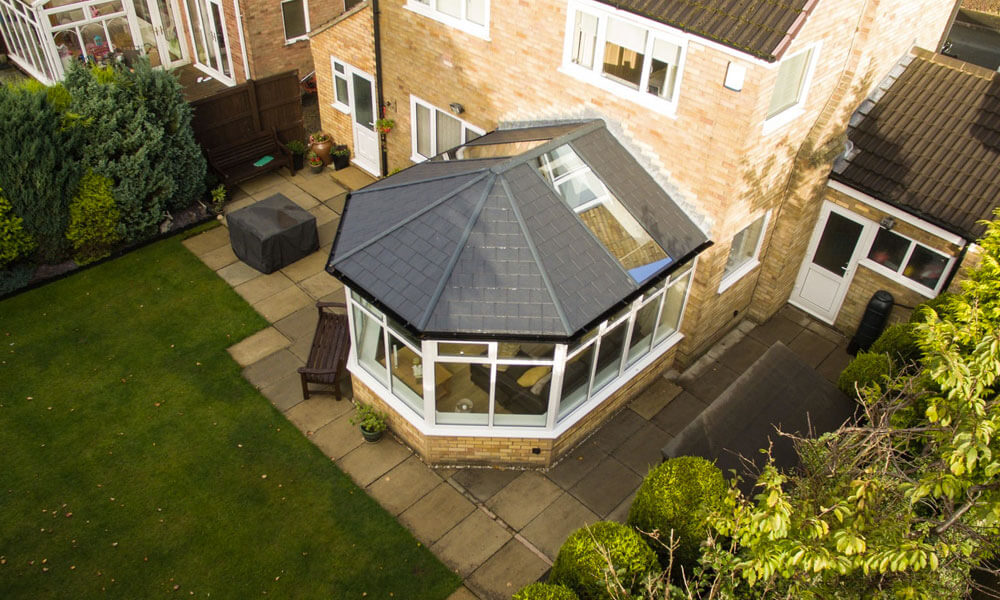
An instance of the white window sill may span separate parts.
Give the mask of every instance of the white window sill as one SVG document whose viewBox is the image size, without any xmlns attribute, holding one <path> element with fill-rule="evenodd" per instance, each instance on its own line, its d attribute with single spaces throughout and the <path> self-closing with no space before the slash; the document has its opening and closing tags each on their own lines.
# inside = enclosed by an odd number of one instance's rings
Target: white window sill
<svg viewBox="0 0 1000 600">
<path fill-rule="evenodd" d="M 559 72 L 604 90 L 618 97 L 640 105 L 663 115 L 676 119 L 677 103 L 668 101 L 615 82 L 592 71 L 573 64 L 564 64 L 557 68 Z"/>
<path fill-rule="evenodd" d="M 404 8 L 420 15 L 436 21 L 445 25 L 486 41 L 491 41 L 489 34 L 489 25 L 479 25 L 466 21 L 448 16 L 436 11 L 431 8 L 419 3 L 406 3 Z"/>
<path fill-rule="evenodd" d="M 410 157 L 411 162 L 415 164 L 421 163 L 426 161 L 430 159 L 427 158 L 420 155 L 415 154 Z"/>
<path fill-rule="evenodd" d="M 934 298 L 938 294 L 937 290 L 931 289 L 924 286 L 867 258 L 862 258 L 858 264 L 868 269 L 928 298 Z M 951 262 L 943 273 L 938 283 L 938 287 L 940 287 L 951 267 Z"/>
<path fill-rule="evenodd" d="M 763 135 L 768 135 L 782 128 L 795 120 L 805 112 L 801 103 L 787 109 L 779 114 L 767 119 L 763 122 L 762 131 Z"/>
<path fill-rule="evenodd" d="M 298 37 L 290 39 L 285 39 L 285 46 L 289 46 L 297 43 L 301 41 L 309 41 L 309 36 L 308 31 L 305 35 Z"/>
<path fill-rule="evenodd" d="M 342 113 L 346 114 L 350 114 L 350 107 L 346 105 L 341 104 L 334 102 L 336 103 L 331 104 L 332 107 Z"/>
<path fill-rule="evenodd" d="M 725 276 L 719 286 L 718 293 L 720 294 L 737 283 L 741 279 L 756 268 L 760 264 L 758 259 L 755 259 L 748 261 L 729 274 Z"/>
</svg>

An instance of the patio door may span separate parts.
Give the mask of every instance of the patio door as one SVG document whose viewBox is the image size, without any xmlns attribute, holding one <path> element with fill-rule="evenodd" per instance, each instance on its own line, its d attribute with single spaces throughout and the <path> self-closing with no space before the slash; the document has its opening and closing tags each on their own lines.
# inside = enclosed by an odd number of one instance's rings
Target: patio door
<svg viewBox="0 0 1000 600">
<path fill-rule="evenodd" d="M 354 155 L 353 162 L 359 167 L 377 177 L 381 176 L 380 159 L 380 139 L 375 127 L 375 122 L 377 113 L 375 99 L 375 87 L 373 78 L 364 72 L 350 68 L 350 100 L 353 134 Z"/>
<path fill-rule="evenodd" d="M 835 321 L 857 267 L 860 247 L 865 245 L 861 243 L 865 235 L 866 221 L 851 212 L 829 203 L 824 204 L 789 301 L 790 303 L 831 324 Z"/>
<path fill-rule="evenodd" d="M 185 49 L 178 32 L 178 24 L 181 23 L 180 14 L 175 0 L 138 0 L 134 3 L 135 21 L 133 29 L 140 34 L 135 38 L 141 40 L 143 53 L 147 55 L 153 67 L 161 66 L 168 69 L 185 62 Z"/>
<path fill-rule="evenodd" d="M 227 84 L 235 84 L 232 68 L 232 61 L 224 17 L 220 0 L 186 0 L 186 7 L 192 40 L 195 51 L 194 64 L 201 70 Z"/>
</svg>

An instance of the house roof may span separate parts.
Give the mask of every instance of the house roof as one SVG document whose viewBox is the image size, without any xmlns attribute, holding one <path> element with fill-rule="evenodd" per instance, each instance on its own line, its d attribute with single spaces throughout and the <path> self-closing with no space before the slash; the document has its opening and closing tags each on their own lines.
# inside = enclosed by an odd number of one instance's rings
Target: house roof
<svg viewBox="0 0 1000 600">
<path fill-rule="evenodd" d="M 651 19 L 711 40 L 772 62 L 780 57 L 804 23 L 817 0 L 598 0 L 603 3 Z"/>
<path fill-rule="evenodd" d="M 350 194 L 326 269 L 416 333 L 441 336 L 525 336 L 568 340 L 699 252 L 708 239 L 598 120 L 566 125 L 496 131 Z M 634 254 L 650 248 L 652 258 L 643 258 L 630 270 L 585 221 L 598 212 L 605 216 L 602 227 L 617 227 L 599 200 L 573 210 L 540 171 L 541 157 L 570 148 L 586 166 L 581 169 L 594 174 L 641 226 L 647 243 L 631 250 Z M 501 154 L 510 147 L 521 151 L 517 155 L 462 159 L 463 154 Z"/>
<path fill-rule="evenodd" d="M 977 221 L 991 218 L 1000 197 L 1000 80 L 993 71 L 929 52 L 918 50 L 899 65 L 852 117 L 848 135 L 854 149 L 835 164 L 831 178 L 899 208 L 970 240 L 978 238 L 985 230 Z"/>
</svg>

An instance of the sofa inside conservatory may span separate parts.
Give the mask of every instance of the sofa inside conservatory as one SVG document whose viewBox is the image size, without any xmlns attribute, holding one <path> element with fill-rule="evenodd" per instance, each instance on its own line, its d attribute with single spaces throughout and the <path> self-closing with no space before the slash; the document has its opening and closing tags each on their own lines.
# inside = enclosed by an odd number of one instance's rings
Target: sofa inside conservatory
<svg viewBox="0 0 1000 600">
<path fill-rule="evenodd" d="M 387 412 L 391 428 L 429 462 L 439 464 L 551 465 L 672 363 L 697 254 L 710 244 L 705 235 L 608 130 L 602 120 L 497 130 L 350 194 L 326 269 L 346 284 L 352 344 L 349 363 L 356 399 Z"/>
</svg>

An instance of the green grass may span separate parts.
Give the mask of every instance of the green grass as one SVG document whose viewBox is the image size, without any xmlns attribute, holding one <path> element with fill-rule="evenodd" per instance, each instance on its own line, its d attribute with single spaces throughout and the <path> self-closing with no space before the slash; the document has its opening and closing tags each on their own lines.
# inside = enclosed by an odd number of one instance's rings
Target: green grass
<svg viewBox="0 0 1000 600">
<path fill-rule="evenodd" d="M 262 318 L 173 238 L 0 303 L 0 598 L 158 598 L 168 593 L 221 598 L 447 598 L 459 580 L 359 488 L 244 380 L 225 348 L 267 325 Z"/>
</svg>

